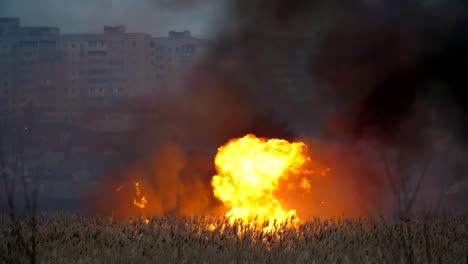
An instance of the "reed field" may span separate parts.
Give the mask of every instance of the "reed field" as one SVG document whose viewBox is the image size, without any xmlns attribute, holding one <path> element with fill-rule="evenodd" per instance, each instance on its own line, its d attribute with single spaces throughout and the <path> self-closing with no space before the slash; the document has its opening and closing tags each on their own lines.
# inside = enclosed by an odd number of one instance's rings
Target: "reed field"
<svg viewBox="0 0 468 264">
<path fill-rule="evenodd" d="M 267 223 L 261 225 L 240 222 L 230 223 L 228 219 L 205 217 L 179 217 L 175 216 L 155 217 L 148 220 L 136 219 L 119 220 L 110 218 L 95 218 L 67 214 L 45 215 L 37 217 L 36 228 L 31 228 L 31 220 L 25 220 L 14 223 L 8 219 L 1 219 L 0 261 L 4 263 L 30 263 L 31 259 L 29 254 L 34 241 L 35 263 L 468 263 L 468 217 L 441 218 L 430 220 L 422 218 L 393 221 L 387 221 L 380 219 L 336 219 L 322 220 L 316 219 L 293 226 L 289 223 L 275 224 L 269 228 Z"/>
</svg>

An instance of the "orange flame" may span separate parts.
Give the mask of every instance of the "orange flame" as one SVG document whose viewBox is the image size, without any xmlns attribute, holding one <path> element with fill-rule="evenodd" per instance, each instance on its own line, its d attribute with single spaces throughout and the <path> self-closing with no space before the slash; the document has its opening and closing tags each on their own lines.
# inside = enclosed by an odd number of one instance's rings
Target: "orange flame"
<svg viewBox="0 0 468 264">
<path fill-rule="evenodd" d="M 145 196 L 142 196 L 142 194 L 140 188 L 140 184 L 139 182 L 135 182 L 136 196 L 136 198 L 134 198 L 133 203 L 136 206 L 142 209 L 146 207 L 146 205 L 148 202 Z"/>
<path fill-rule="evenodd" d="M 224 203 L 231 210 L 226 215 L 232 223 L 237 219 L 260 222 L 273 219 L 280 222 L 284 222 L 291 218 L 299 220 L 293 208 L 285 208 L 275 196 L 275 192 L 278 188 L 280 179 L 311 173 L 302 166 L 311 159 L 305 153 L 307 146 L 301 142 L 290 143 L 285 140 L 256 138 L 252 133 L 240 138 L 234 139 L 218 149 L 215 159 L 217 174 L 212 179 L 212 185 L 214 189 L 214 195 Z M 302 178 L 296 187 L 309 191 L 311 187 L 310 183 L 306 178 Z"/>
</svg>

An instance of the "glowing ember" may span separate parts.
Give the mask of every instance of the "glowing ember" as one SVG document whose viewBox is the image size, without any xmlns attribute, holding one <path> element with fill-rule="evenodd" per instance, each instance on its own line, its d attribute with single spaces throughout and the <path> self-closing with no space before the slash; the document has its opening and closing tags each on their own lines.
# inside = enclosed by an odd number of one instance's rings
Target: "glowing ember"
<svg viewBox="0 0 468 264">
<path fill-rule="evenodd" d="M 146 207 L 147 202 L 148 202 L 145 196 L 142 196 L 142 194 L 140 188 L 140 184 L 139 182 L 135 182 L 136 198 L 134 198 L 133 203 L 136 206 L 142 209 Z"/>
<path fill-rule="evenodd" d="M 279 139 L 262 139 L 250 134 L 240 138 L 232 140 L 225 145 L 219 148 L 215 160 L 217 173 L 212 180 L 215 195 L 231 210 L 225 215 L 230 218 L 231 223 L 238 219 L 262 222 L 275 219 L 280 222 L 285 221 L 292 217 L 298 220 L 295 209 L 286 209 L 275 196 L 274 192 L 278 189 L 279 180 L 304 173 L 303 165 L 310 159 L 304 154 L 307 147 L 303 142 L 293 143 Z M 309 181 L 303 177 L 298 186 L 307 191 L 311 188 Z"/>
</svg>

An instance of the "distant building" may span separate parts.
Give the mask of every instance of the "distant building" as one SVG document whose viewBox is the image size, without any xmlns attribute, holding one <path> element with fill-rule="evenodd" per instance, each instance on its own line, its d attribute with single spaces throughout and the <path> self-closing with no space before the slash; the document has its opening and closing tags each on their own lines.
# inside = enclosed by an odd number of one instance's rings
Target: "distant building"
<svg viewBox="0 0 468 264">
<path fill-rule="evenodd" d="M 175 31 L 170 31 L 168 37 L 154 37 L 151 42 L 152 54 L 152 61 L 155 66 L 155 75 L 157 85 L 162 89 L 169 89 L 180 84 L 179 81 L 183 80 L 185 76 L 193 65 L 203 56 L 205 55 L 210 47 L 211 42 L 209 40 L 192 37 L 190 31 L 177 32 Z"/>
<path fill-rule="evenodd" d="M 20 25 L 20 21 L 19 18 L 12 18 L 4 17 L 0 17 L 0 36 L 4 36 L 10 34 L 8 33 L 16 31 L 19 27 Z"/>
<path fill-rule="evenodd" d="M 62 45 L 67 76 L 69 107 L 70 118 L 76 118 L 80 107 L 92 108 L 96 107 L 102 108 L 124 99 L 134 96 L 143 96 L 153 94 L 155 89 L 153 69 L 150 53 L 150 35 L 141 33 L 125 33 L 125 26 L 112 27 L 106 26 L 103 33 L 97 34 L 66 34 L 62 36 Z"/>
<path fill-rule="evenodd" d="M 13 78 L 14 70 L 12 67 L 13 60 L 12 53 L 15 42 L 12 32 L 16 31 L 19 27 L 19 18 L 0 18 L 0 120 L 4 120 L 7 116 L 11 115 L 13 106 L 12 105 L 12 96 L 14 79 Z"/>
<path fill-rule="evenodd" d="M 134 98 L 157 96 L 158 92 L 164 89 L 172 89 L 180 83 L 193 65 L 206 53 L 210 44 L 208 40 L 192 37 L 189 31 L 178 32 L 170 31 L 167 37 L 153 37 L 148 34 L 126 32 L 125 26 L 104 26 L 102 33 L 86 34 L 60 34 L 59 28 L 49 27 L 22 27 L 18 18 L 0 18 L 0 120 L 17 119 L 25 112 L 35 113 L 33 119 L 49 122 L 80 123 L 87 114 L 108 109 L 117 103 L 130 101 Z M 126 122 L 127 118 L 115 117 L 116 113 L 109 113 L 109 119 L 114 123 L 121 119 Z"/>
<path fill-rule="evenodd" d="M 206 52 L 209 46 L 209 41 L 192 37 L 189 31 L 179 32 L 171 31 L 167 37 L 155 38 L 148 34 L 126 32 L 125 26 L 105 26 L 102 33 L 88 34 L 61 34 L 59 29 L 54 27 L 23 27 L 18 18 L 0 18 L 0 159 L 11 166 L 20 168 L 26 176 L 34 178 L 34 182 L 43 186 L 44 198 L 57 193 L 57 199 L 78 199 L 84 190 L 91 188 L 97 177 L 120 161 L 127 161 L 134 157 L 129 157 L 119 149 L 119 143 L 132 137 L 137 129 L 134 124 L 135 120 L 154 124 L 158 122 L 156 102 L 150 107 L 141 108 L 141 98 L 157 101 L 158 91 L 174 87 L 187 74 L 189 70 Z M 106 138 L 98 154 L 91 151 L 93 144 L 88 139 Z"/>
<path fill-rule="evenodd" d="M 1 74 L 0 83 L 0 103 L 2 106 L 2 113 L 6 113 L 9 117 L 16 118 L 23 115 L 26 110 L 33 108 L 36 115 L 35 119 L 46 120 L 57 120 L 57 98 L 63 85 L 61 77 L 63 74 L 62 67 L 60 43 L 60 32 L 58 28 L 48 27 L 20 27 L 18 19 L 10 18 L 0 18 L 0 55 L 1 63 L 0 70 Z"/>
</svg>

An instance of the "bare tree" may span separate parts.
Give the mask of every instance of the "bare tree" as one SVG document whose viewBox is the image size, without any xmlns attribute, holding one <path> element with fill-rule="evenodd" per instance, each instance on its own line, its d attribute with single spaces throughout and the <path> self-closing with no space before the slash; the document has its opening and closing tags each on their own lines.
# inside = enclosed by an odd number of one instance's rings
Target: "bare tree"
<svg viewBox="0 0 468 264">
<path fill-rule="evenodd" d="M 389 157 L 390 155 L 383 149 L 382 158 L 384 166 L 385 177 L 389 183 L 396 206 L 395 210 L 398 217 L 406 217 L 411 214 L 415 201 L 420 193 L 422 184 L 426 178 L 433 159 L 434 154 L 432 150 L 424 155 L 427 157 L 423 157 L 419 167 L 418 173 L 411 169 L 409 163 L 411 158 L 405 155 L 404 151 L 400 149 L 393 150 L 393 159 Z"/>
<path fill-rule="evenodd" d="M 0 198 L 5 199 L 6 203 L 7 218 L 9 219 L 11 227 L 11 231 L 16 239 L 17 249 L 25 254 L 30 263 L 34 264 L 37 263 L 37 233 L 38 229 L 37 208 L 37 189 L 32 185 L 30 180 L 26 174 L 26 169 L 24 163 L 24 143 L 29 124 L 23 122 L 20 126 L 18 145 L 18 153 L 15 153 L 12 165 L 5 162 L 4 157 L 0 157 L 0 177 L 2 181 L 5 196 Z M 16 205 L 19 200 L 17 195 L 18 187 L 22 188 L 24 206 L 22 215 Z M 18 260 L 12 259 L 2 256 L 2 261 L 6 263 L 17 263 Z"/>
<path fill-rule="evenodd" d="M 25 253 L 30 263 L 37 263 L 37 233 L 38 229 L 37 208 L 37 189 L 31 186 L 28 179 L 23 175 L 16 174 L 3 163 L 0 172 L 5 193 L 5 197 L 2 197 L 6 200 L 7 212 L 13 234 L 16 239 L 18 250 Z M 23 191 L 24 205 L 24 209 L 22 214 L 18 214 L 20 209 L 16 208 L 18 184 L 19 179 Z M 14 263 L 14 260 L 9 260 L 3 257 L 3 261 L 7 263 Z"/>
</svg>

